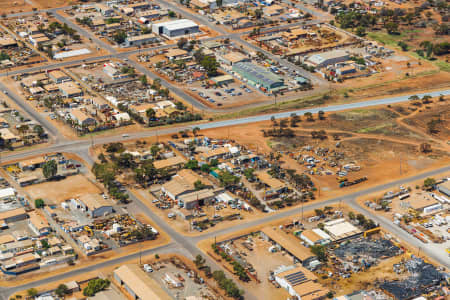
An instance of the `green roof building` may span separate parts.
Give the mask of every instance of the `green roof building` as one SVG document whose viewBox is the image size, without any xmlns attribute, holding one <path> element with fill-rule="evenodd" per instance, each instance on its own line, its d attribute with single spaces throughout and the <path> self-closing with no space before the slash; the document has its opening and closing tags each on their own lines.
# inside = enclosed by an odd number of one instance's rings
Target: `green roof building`
<svg viewBox="0 0 450 300">
<path fill-rule="evenodd" d="M 232 70 L 248 81 L 248 83 L 256 87 L 265 89 L 268 92 L 275 92 L 286 88 L 283 78 L 273 73 L 267 69 L 249 62 L 239 62 L 232 65 Z"/>
</svg>

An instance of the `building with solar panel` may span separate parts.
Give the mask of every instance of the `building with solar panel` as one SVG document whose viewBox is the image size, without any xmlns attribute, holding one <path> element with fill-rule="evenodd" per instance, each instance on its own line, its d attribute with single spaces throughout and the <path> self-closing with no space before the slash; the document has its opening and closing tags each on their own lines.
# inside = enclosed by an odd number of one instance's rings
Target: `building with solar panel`
<svg viewBox="0 0 450 300">
<path fill-rule="evenodd" d="M 286 88 L 283 78 L 275 74 L 267 69 L 249 62 L 238 62 L 233 64 L 232 71 L 238 74 L 250 84 L 266 92 L 271 93 L 280 91 Z"/>
<path fill-rule="evenodd" d="M 295 296 L 301 300 L 315 300 L 324 299 L 329 291 L 323 286 L 317 282 L 317 276 L 310 271 L 303 267 L 298 265 L 293 265 L 289 266 L 282 266 L 278 269 L 274 271 L 275 281 L 288 291 L 291 296 Z"/>
</svg>

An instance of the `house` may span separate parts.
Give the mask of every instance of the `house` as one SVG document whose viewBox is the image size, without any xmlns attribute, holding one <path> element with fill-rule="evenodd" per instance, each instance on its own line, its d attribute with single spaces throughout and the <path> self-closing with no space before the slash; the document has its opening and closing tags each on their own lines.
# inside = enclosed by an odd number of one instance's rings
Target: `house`
<svg viewBox="0 0 450 300">
<path fill-rule="evenodd" d="M 443 207 L 441 203 L 436 199 L 432 197 L 427 193 L 420 193 L 411 197 L 404 201 L 407 201 L 403 204 L 407 206 L 411 209 L 419 213 L 423 213 L 427 214 L 434 211 L 441 210 Z"/>
<path fill-rule="evenodd" d="M 168 299 L 171 297 L 164 292 L 158 283 L 154 282 L 152 278 L 147 275 L 138 265 L 132 264 L 134 265 L 128 264 L 130 265 L 124 265 L 114 270 L 114 278 L 118 285 L 124 288 L 128 292 L 132 299 L 148 300 L 146 299 L 159 300 Z"/>
<path fill-rule="evenodd" d="M 105 216 L 113 212 L 113 208 L 111 203 L 98 194 L 85 194 L 78 197 L 78 199 L 71 199 L 71 205 L 77 209 L 81 209 L 87 212 L 92 218 L 98 217 Z"/>
<path fill-rule="evenodd" d="M 69 114 L 71 119 L 78 125 L 83 127 L 86 126 L 93 126 L 96 124 L 96 120 L 85 113 L 83 110 L 79 109 L 72 109 Z"/>
<path fill-rule="evenodd" d="M 31 229 L 39 236 L 41 236 L 49 234 L 51 230 L 51 228 L 46 218 L 39 212 L 35 210 L 36 211 L 31 211 L 29 214 L 29 218 L 28 222 Z"/>
<path fill-rule="evenodd" d="M 5 118 L 0 116 L 0 128 L 7 128 L 9 127 L 9 123 Z"/>
<path fill-rule="evenodd" d="M 57 70 L 55 71 L 53 71 L 48 74 L 49 78 L 55 83 L 61 83 L 65 81 L 69 81 L 71 80 L 70 76 L 69 76 L 61 71 Z"/>
<path fill-rule="evenodd" d="M 83 91 L 75 84 L 72 82 L 64 82 L 60 84 L 59 83 L 58 87 L 62 95 L 67 98 L 71 98 L 78 97 L 83 95 Z"/>
<path fill-rule="evenodd" d="M 317 277 L 310 271 L 301 266 L 292 265 L 287 267 L 282 266 L 274 272 L 275 280 L 279 285 L 288 291 L 290 295 L 298 299 L 302 299 L 315 300 L 324 299 L 329 291 L 327 289 L 317 282 Z"/>
</svg>

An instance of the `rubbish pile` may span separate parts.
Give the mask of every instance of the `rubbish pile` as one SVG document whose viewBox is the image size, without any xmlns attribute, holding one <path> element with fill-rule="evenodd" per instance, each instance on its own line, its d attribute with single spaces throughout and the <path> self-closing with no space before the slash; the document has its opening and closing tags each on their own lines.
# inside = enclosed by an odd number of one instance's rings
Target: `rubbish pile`
<svg viewBox="0 0 450 300">
<path fill-rule="evenodd" d="M 380 285 L 381 288 L 396 299 L 401 300 L 414 298 L 431 291 L 439 287 L 439 282 L 443 279 L 443 275 L 432 265 L 425 262 L 422 259 L 412 256 L 412 259 L 405 262 L 403 267 L 412 275 L 404 280 L 388 281 L 385 282 Z"/>
<path fill-rule="evenodd" d="M 360 238 L 341 244 L 338 248 L 334 250 L 336 256 L 342 259 L 353 256 L 358 256 L 376 259 L 392 257 L 399 255 L 402 251 L 399 247 L 395 246 L 390 240 L 382 239 L 377 239 Z"/>
</svg>

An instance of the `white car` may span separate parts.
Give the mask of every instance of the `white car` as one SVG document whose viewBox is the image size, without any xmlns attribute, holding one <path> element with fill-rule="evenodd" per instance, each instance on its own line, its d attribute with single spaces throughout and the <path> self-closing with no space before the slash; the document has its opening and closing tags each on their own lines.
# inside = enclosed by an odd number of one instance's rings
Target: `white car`
<svg viewBox="0 0 450 300">
<path fill-rule="evenodd" d="M 151 266 L 147 264 L 146 265 L 145 263 L 143 267 L 146 272 L 149 273 L 153 272 L 153 270 Z"/>
</svg>

